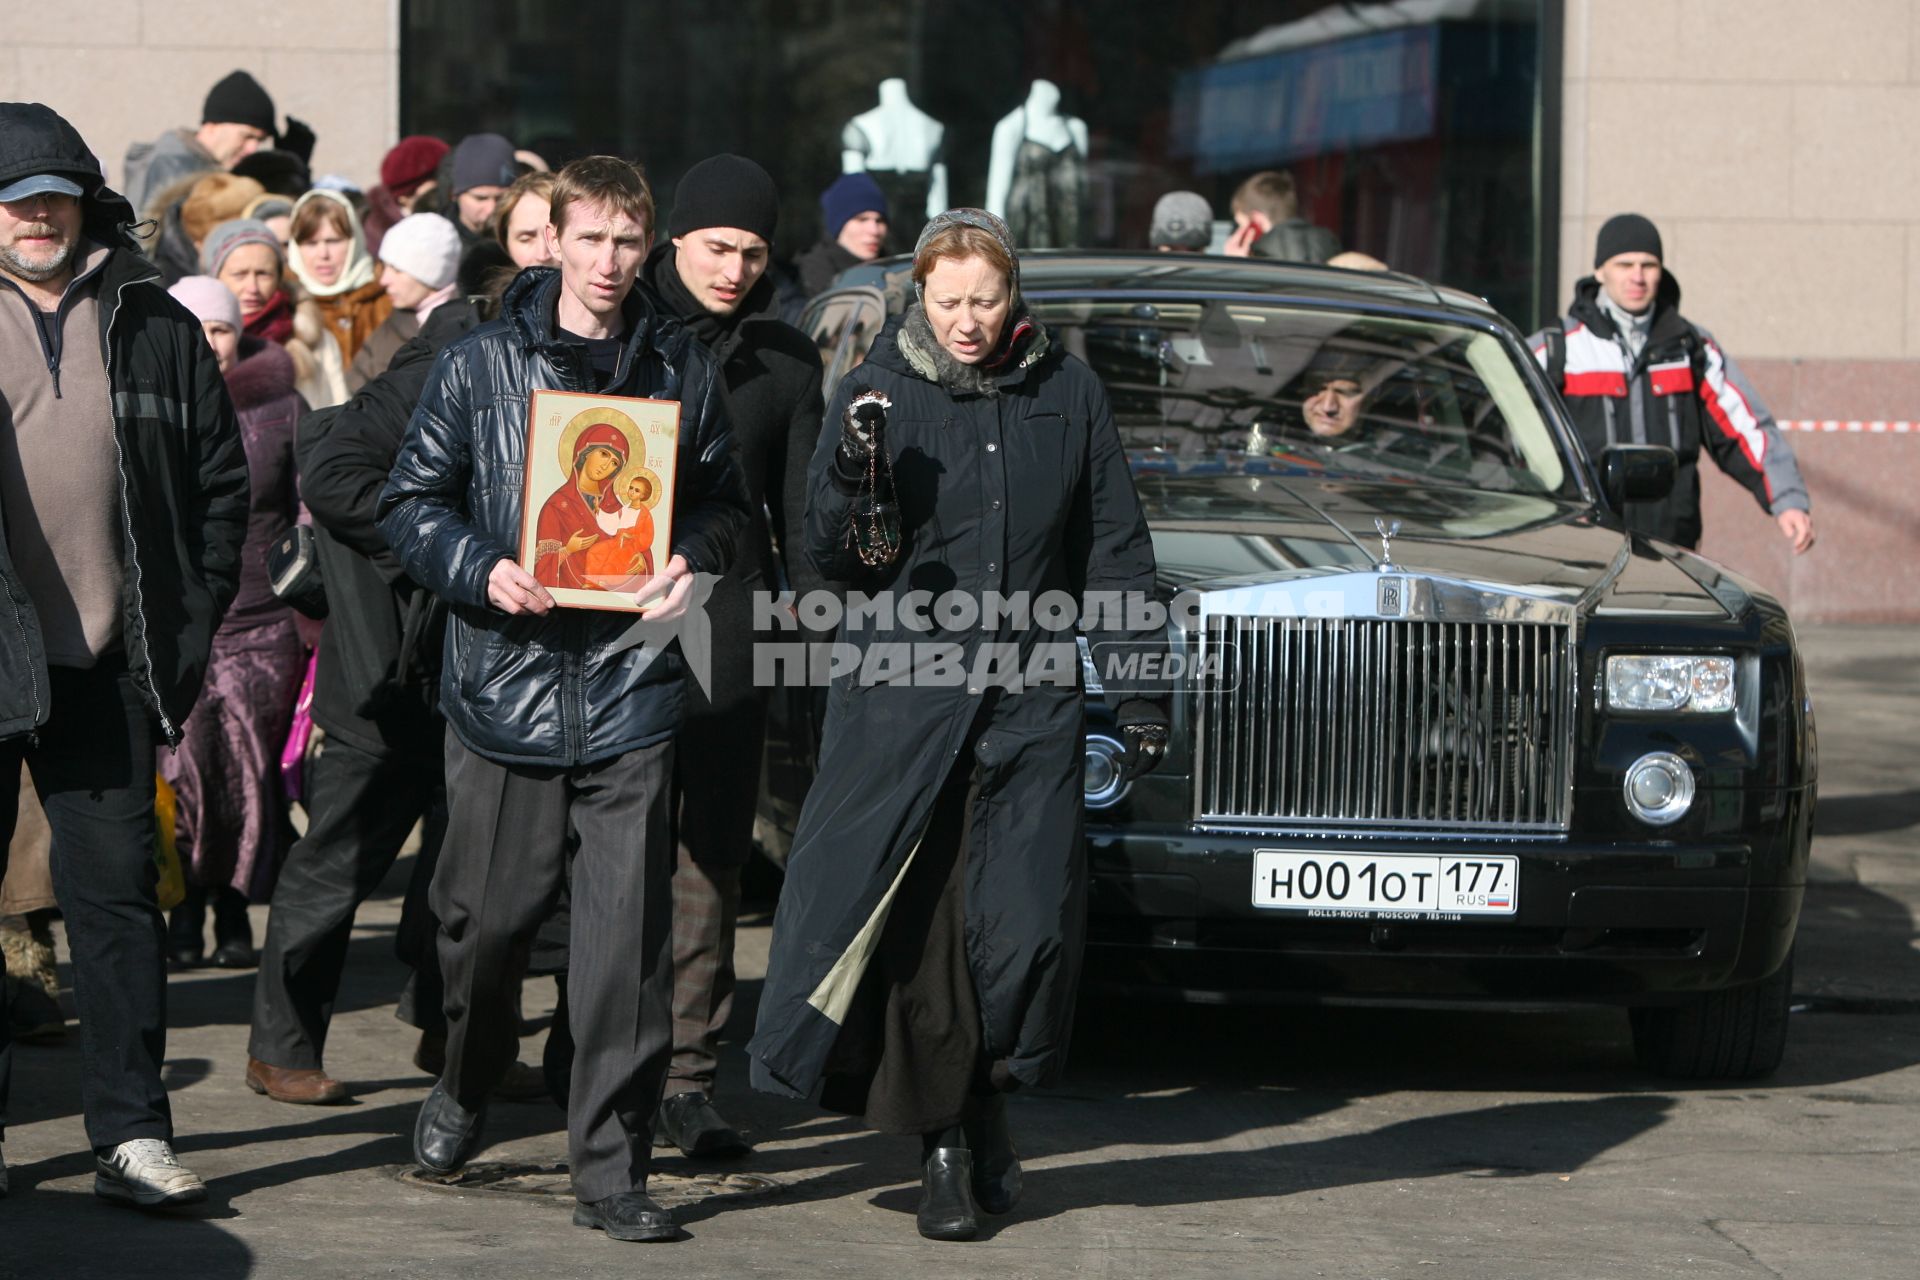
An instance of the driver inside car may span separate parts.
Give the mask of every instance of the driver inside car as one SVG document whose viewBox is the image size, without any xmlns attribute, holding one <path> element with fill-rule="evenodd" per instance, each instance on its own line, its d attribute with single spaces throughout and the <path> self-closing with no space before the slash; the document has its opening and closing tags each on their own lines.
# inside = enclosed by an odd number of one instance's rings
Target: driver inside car
<svg viewBox="0 0 1920 1280">
<path fill-rule="evenodd" d="M 1367 394 L 1359 380 L 1343 371 L 1336 370 L 1319 376 L 1309 375 L 1309 393 L 1301 404 L 1302 417 L 1310 434 L 1321 439 L 1336 439 L 1347 435 L 1359 423 Z"/>
</svg>

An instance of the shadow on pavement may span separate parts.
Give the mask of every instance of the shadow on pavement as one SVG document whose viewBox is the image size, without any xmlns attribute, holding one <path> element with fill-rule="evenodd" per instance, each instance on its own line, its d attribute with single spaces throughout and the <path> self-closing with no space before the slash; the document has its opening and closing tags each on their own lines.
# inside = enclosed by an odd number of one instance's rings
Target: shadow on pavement
<svg viewBox="0 0 1920 1280">
<path fill-rule="evenodd" d="M 1674 1100 L 1652 1094 L 1498 1105 L 1448 1115 L 1421 1117 L 1349 1134 L 1303 1142 L 1277 1141 L 1248 1150 L 1191 1152 L 1030 1169 L 1016 1220 L 1032 1222 L 1081 1209 L 1109 1205 L 1169 1207 L 1293 1195 L 1355 1185 L 1461 1175 L 1495 1177 L 1570 1176 L 1598 1157 L 1662 1124 Z M 881 1193 L 872 1203 L 910 1214 L 918 1203 L 917 1187 Z"/>
<path fill-rule="evenodd" d="M 11 1168 L 12 1195 L 0 1202 L 0 1275 L 26 1277 L 137 1276 L 144 1280 L 236 1280 L 253 1275 L 255 1260 L 252 1250 L 213 1220 L 235 1216 L 211 1189 L 208 1204 L 163 1212 L 147 1212 L 101 1201 L 91 1193 L 93 1160 L 83 1152 Z M 99 1255 L 98 1267 L 88 1266 L 86 1242 L 90 1236 L 110 1238 L 112 1247 Z"/>
<path fill-rule="evenodd" d="M 1920 826 L 1920 788 L 1910 788 L 1900 791 L 1865 795 L 1821 796 L 1815 814 L 1815 837 L 1836 837 L 1874 834 Z"/>
<path fill-rule="evenodd" d="M 1796 960 L 1796 998 L 1818 1011 L 1854 1013 L 1920 1013 L 1920 950 L 1915 950 L 1916 930 L 1913 908 L 1906 902 L 1858 882 L 1816 882 L 1808 886 L 1800 922 Z M 1911 1064 L 1913 1060 L 1883 1062 L 1881 1071 Z"/>
</svg>

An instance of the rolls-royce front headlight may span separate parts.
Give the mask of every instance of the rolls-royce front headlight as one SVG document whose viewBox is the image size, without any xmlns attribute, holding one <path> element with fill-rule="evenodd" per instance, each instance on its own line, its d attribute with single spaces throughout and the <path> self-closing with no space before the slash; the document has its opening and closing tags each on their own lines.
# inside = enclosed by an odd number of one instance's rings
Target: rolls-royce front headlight
<svg viewBox="0 0 1920 1280">
<path fill-rule="evenodd" d="M 1611 655 L 1606 662 L 1607 705 L 1615 710 L 1669 712 L 1724 713 L 1735 709 L 1735 663 L 1732 657 L 1681 655 Z"/>
</svg>

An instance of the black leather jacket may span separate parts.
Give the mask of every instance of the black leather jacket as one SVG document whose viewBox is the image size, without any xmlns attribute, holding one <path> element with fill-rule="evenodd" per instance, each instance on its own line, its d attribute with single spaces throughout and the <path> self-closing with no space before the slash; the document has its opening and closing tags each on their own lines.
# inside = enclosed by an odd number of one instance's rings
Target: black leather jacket
<svg viewBox="0 0 1920 1280">
<path fill-rule="evenodd" d="M 559 272 L 545 268 L 523 271 L 504 297 L 501 316 L 451 345 L 436 361 L 379 505 L 381 532 L 412 578 L 447 599 L 451 609 L 441 687 L 441 710 L 467 748 L 500 762 L 567 767 L 608 759 L 671 737 L 682 715 L 684 666 L 675 647 L 658 656 L 632 638 L 633 615 L 561 607 L 542 617 L 506 615 L 488 603 L 487 578 L 498 560 L 515 558 L 522 527 L 522 486 L 530 393 L 536 389 L 593 391 L 586 350 L 555 337 Z M 608 394 L 674 400 L 682 404 L 671 548 L 699 574 L 724 572 L 749 513 L 713 357 L 676 321 L 657 314 L 637 287 L 626 302 L 627 340 Z"/>
</svg>

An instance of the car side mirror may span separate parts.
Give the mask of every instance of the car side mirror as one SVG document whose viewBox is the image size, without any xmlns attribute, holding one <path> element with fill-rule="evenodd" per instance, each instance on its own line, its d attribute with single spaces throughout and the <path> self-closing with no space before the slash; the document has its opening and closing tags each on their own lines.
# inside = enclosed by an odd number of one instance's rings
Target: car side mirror
<svg viewBox="0 0 1920 1280">
<path fill-rule="evenodd" d="M 1668 447 L 1652 445 L 1615 445 L 1603 450 L 1600 460 L 1602 486 L 1609 501 L 1617 510 L 1629 502 L 1658 500 L 1667 496 L 1673 488 L 1677 463 L 1676 453 Z"/>
</svg>

